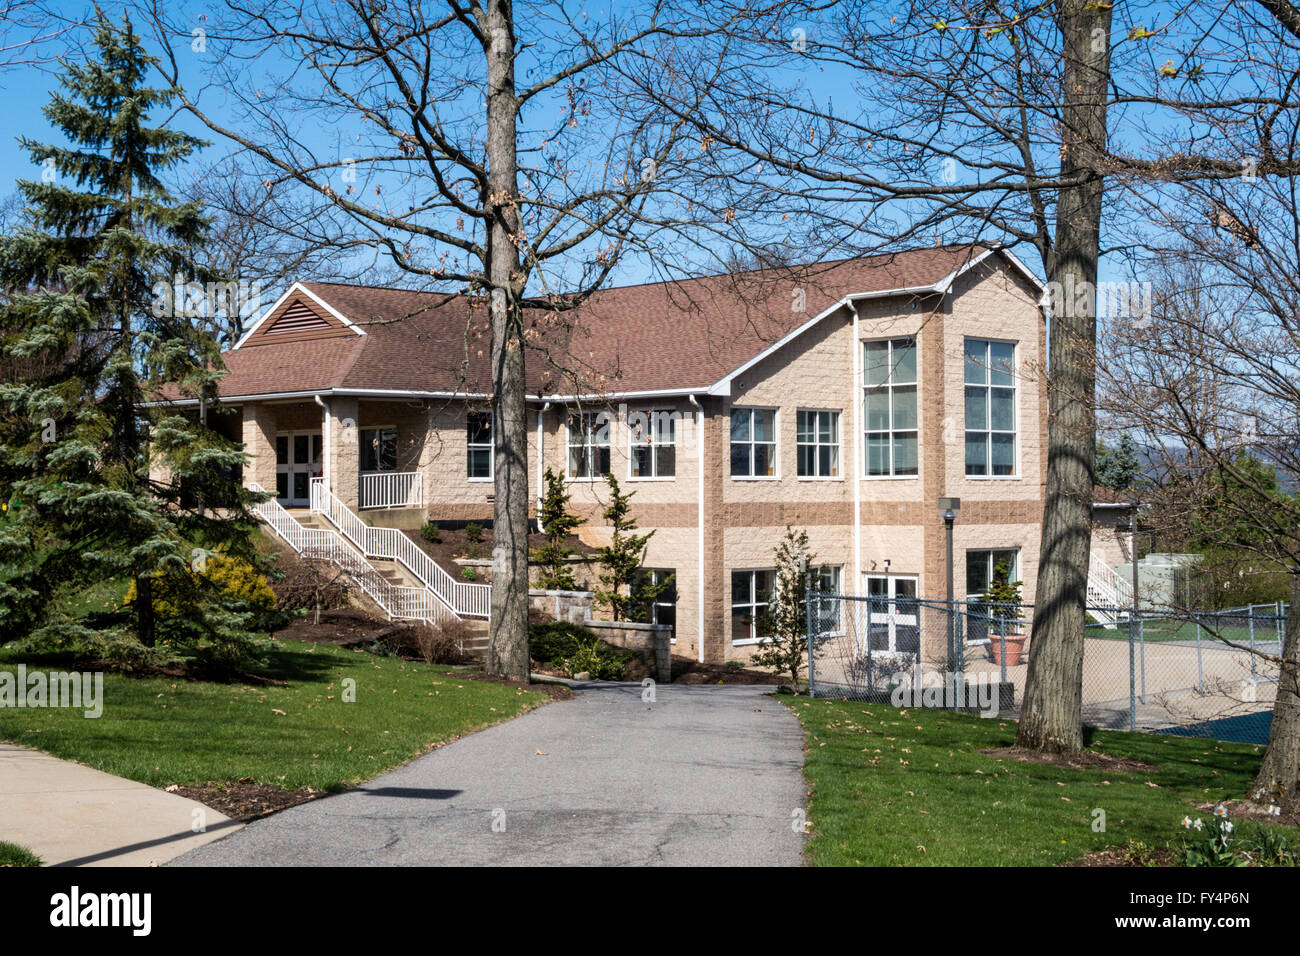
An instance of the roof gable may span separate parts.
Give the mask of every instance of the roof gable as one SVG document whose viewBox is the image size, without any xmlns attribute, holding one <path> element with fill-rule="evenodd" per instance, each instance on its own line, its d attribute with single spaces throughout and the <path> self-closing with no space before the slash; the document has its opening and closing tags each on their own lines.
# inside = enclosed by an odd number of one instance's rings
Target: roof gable
<svg viewBox="0 0 1300 956">
<path fill-rule="evenodd" d="M 336 309 L 301 283 L 295 283 L 286 293 L 254 322 L 232 350 L 239 350 L 254 347 L 303 342 L 339 337 L 365 335 L 364 331 Z"/>
</svg>

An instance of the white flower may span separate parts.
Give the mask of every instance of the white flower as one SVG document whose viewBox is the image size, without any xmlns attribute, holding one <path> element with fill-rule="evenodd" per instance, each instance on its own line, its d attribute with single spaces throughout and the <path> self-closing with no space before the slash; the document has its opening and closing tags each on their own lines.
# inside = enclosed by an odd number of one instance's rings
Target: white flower
<svg viewBox="0 0 1300 956">
<path fill-rule="evenodd" d="M 1223 818 L 1228 816 L 1227 811 L 1225 807 L 1221 804 L 1215 807 L 1214 813 L 1216 817 Z"/>
<path fill-rule="evenodd" d="M 1203 828 L 1202 819 L 1198 818 L 1194 821 L 1193 826 L 1194 828 L 1199 831 Z"/>
<path fill-rule="evenodd" d="M 1270 805 L 1268 809 L 1269 814 L 1275 816 L 1280 816 L 1280 807 L 1275 805 Z"/>
<path fill-rule="evenodd" d="M 1229 833 L 1233 831 L 1233 825 L 1230 821 L 1226 821 L 1222 824 L 1222 828 L 1225 833 Z"/>
<path fill-rule="evenodd" d="M 1182 825 L 1185 829 L 1191 827 L 1192 823 L 1190 817 L 1185 816 L 1182 821 Z"/>
</svg>

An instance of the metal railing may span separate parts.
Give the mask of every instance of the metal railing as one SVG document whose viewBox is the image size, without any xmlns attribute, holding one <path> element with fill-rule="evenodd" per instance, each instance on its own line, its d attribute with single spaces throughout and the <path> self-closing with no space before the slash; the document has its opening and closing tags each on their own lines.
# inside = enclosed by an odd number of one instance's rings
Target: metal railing
<svg viewBox="0 0 1300 956">
<path fill-rule="evenodd" d="M 457 618 L 425 587 L 412 587 L 392 584 L 335 531 L 305 528 L 275 500 L 271 499 L 253 506 L 254 513 L 269 525 L 276 534 L 304 558 L 328 561 L 344 570 L 371 599 L 391 618 L 420 620 L 436 624 Z M 254 492 L 265 493 L 260 485 L 251 482 L 248 487 Z"/>
<path fill-rule="evenodd" d="M 1122 618 L 1126 619 L 1133 602 L 1132 584 L 1118 574 L 1095 552 L 1091 552 L 1087 588 L 1088 603 L 1092 606 L 1094 616 L 1104 627 L 1115 627 Z"/>
<path fill-rule="evenodd" d="M 491 585 L 457 581 L 402 532 L 396 529 L 373 527 L 367 524 L 328 489 L 322 477 L 311 481 L 311 508 L 322 515 L 368 557 L 395 561 L 427 587 L 456 616 L 486 618 L 490 615 Z"/>
<path fill-rule="evenodd" d="M 423 506 L 423 487 L 420 472 L 373 472 L 359 474 L 359 509 L 375 509 Z"/>
</svg>

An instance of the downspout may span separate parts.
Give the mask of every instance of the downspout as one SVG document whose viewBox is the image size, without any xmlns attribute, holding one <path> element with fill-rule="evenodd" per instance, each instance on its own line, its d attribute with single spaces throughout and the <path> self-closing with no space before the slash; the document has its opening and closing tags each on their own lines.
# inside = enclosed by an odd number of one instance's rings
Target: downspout
<svg viewBox="0 0 1300 956">
<path fill-rule="evenodd" d="M 538 532 L 543 531 L 541 515 L 544 492 L 543 486 L 544 482 L 544 414 L 551 406 L 552 402 L 548 401 L 538 410 L 537 421 L 537 512 L 536 519 Z"/>
<path fill-rule="evenodd" d="M 327 490 L 332 490 L 331 445 L 332 417 L 329 404 L 317 393 L 313 396 L 316 404 L 323 409 L 322 475 Z"/>
<path fill-rule="evenodd" d="M 853 580 L 851 586 L 845 593 L 861 596 L 861 497 L 862 431 L 860 417 L 863 403 L 861 342 L 859 336 L 859 313 L 855 302 L 850 299 L 848 305 L 852 312 L 853 388 L 851 421 L 853 429 L 853 464 L 851 470 L 851 478 L 853 485 L 853 539 L 854 543 Z"/>
<path fill-rule="evenodd" d="M 689 394 L 689 401 L 696 409 L 696 428 L 698 487 L 698 510 L 697 514 L 698 534 L 697 569 L 698 588 L 697 657 L 700 663 L 704 662 L 705 603 L 706 598 L 705 575 L 705 468 L 704 413 L 703 407 L 694 394 Z"/>
</svg>

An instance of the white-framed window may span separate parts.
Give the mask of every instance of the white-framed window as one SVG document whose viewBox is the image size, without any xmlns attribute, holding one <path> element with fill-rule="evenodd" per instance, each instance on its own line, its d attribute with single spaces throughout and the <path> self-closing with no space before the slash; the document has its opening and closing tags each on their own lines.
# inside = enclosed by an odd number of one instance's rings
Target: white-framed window
<svg viewBox="0 0 1300 956">
<path fill-rule="evenodd" d="M 964 351 L 965 415 L 965 475 L 973 477 L 1003 477 L 1016 475 L 1016 414 L 1015 343 L 967 338 Z"/>
<path fill-rule="evenodd" d="M 840 417 L 838 411 L 820 410 L 798 410 L 797 415 L 797 476 L 803 478 L 840 478 Z"/>
<path fill-rule="evenodd" d="M 647 412 L 637 412 L 629 416 L 630 476 L 634 478 L 670 478 L 675 476 L 675 421 L 678 416 L 673 410 L 655 410 Z"/>
<path fill-rule="evenodd" d="M 733 478 L 773 478 L 777 475 L 776 410 L 765 408 L 733 408 L 731 412 L 730 459 L 730 473 Z"/>
<path fill-rule="evenodd" d="M 360 472 L 365 473 L 388 472 L 397 470 L 397 439 L 395 427 L 378 427 L 359 429 L 360 443 Z"/>
<path fill-rule="evenodd" d="M 492 415 L 490 411 L 470 411 L 467 416 L 467 478 L 471 480 L 491 480 L 493 476 L 493 452 Z"/>
<path fill-rule="evenodd" d="M 966 589 L 968 601 L 978 601 L 996 579 L 1004 583 L 1018 581 L 1019 549 L 989 549 L 967 550 L 966 555 Z M 1005 564 L 1005 573 L 999 569 Z"/>
<path fill-rule="evenodd" d="M 916 339 L 908 337 L 864 342 L 864 402 L 865 474 L 870 477 L 910 477 L 919 475 L 917 375 Z"/>
<path fill-rule="evenodd" d="M 840 633 L 840 601 L 824 600 L 819 602 L 815 595 L 812 600 L 814 614 L 819 618 L 814 623 L 819 634 Z M 814 583 L 818 593 L 825 595 L 842 595 L 842 566 L 827 565 L 812 569 L 816 579 Z"/>
<path fill-rule="evenodd" d="M 610 427 L 611 415 L 604 411 L 586 411 L 579 413 L 571 413 L 568 418 L 567 438 L 568 444 L 568 460 L 567 477 L 571 479 L 598 479 L 610 472 Z"/>
<path fill-rule="evenodd" d="M 676 626 L 676 613 L 677 593 L 674 569 L 646 568 L 641 571 L 651 585 L 660 585 L 672 581 L 655 599 L 649 608 L 642 612 L 641 616 L 645 618 L 647 623 Z M 675 631 L 672 640 L 676 640 Z"/>
<path fill-rule="evenodd" d="M 733 643 L 753 642 L 770 636 L 765 625 L 766 613 L 776 581 L 776 572 L 772 569 L 757 570 L 732 570 L 731 575 L 731 605 L 732 625 L 731 634 Z"/>
</svg>

